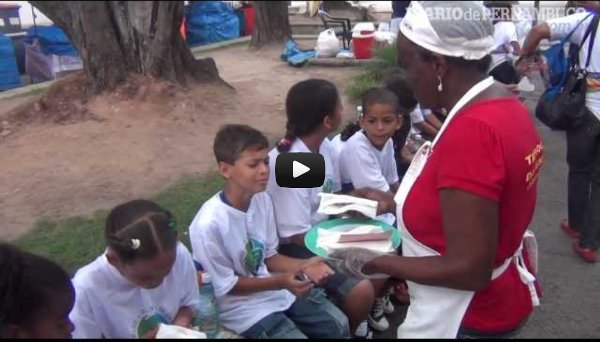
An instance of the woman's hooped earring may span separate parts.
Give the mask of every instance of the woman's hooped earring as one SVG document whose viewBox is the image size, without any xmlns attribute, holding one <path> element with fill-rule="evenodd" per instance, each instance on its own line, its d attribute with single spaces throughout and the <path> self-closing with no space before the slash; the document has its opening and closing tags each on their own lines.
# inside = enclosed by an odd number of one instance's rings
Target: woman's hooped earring
<svg viewBox="0 0 600 342">
<path fill-rule="evenodd" d="M 438 92 L 442 92 L 443 88 L 443 86 L 442 81 L 440 76 L 438 76 L 439 83 L 437 89 Z"/>
</svg>

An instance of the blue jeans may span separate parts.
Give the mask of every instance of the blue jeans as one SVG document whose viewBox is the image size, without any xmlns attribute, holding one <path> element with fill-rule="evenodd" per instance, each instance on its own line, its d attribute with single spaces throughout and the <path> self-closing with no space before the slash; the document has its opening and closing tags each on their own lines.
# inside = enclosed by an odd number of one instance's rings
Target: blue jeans
<svg viewBox="0 0 600 342">
<path fill-rule="evenodd" d="M 313 289 L 306 298 L 298 298 L 287 311 L 273 313 L 267 316 L 255 324 L 241 335 L 247 338 L 278 339 L 334 338 L 349 338 L 350 336 L 347 317 L 334 305 L 327 299 L 322 289 Z"/>
</svg>

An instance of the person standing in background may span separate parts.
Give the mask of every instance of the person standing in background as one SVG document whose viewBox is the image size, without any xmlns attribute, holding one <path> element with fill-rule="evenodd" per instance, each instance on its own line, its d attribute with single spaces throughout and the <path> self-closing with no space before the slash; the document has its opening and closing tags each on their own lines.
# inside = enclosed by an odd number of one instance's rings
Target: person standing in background
<svg viewBox="0 0 600 342">
<path fill-rule="evenodd" d="M 567 16 L 549 20 L 534 27 L 526 39 L 522 51 L 521 62 L 525 64 L 533 60 L 539 43 L 544 39 L 549 39 L 553 41 L 563 39 L 575 29 L 569 39 L 570 43 L 581 46 L 578 54 L 580 67 L 587 69 L 586 115 L 582 122 L 567 130 L 567 163 L 569 167 L 568 180 L 568 219 L 561 221 L 560 228 L 570 237 L 575 239 L 572 244 L 573 249 L 581 259 L 591 263 L 597 262 L 600 243 L 600 51 L 600 37 L 598 26 L 594 27 L 594 17 L 599 17 L 600 1 L 580 1 L 573 2 L 573 6 L 586 8 L 586 12 L 580 12 Z M 589 15 L 590 11 L 596 15 Z"/>
<path fill-rule="evenodd" d="M 402 20 L 406 13 L 406 11 L 411 1 L 392 1 L 392 18 L 390 22 L 390 31 L 398 35 L 401 20 Z"/>
</svg>

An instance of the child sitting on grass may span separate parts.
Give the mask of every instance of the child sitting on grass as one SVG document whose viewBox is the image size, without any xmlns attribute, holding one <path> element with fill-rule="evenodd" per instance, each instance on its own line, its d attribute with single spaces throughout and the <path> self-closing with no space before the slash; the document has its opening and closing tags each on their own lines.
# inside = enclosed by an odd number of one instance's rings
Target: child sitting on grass
<svg viewBox="0 0 600 342">
<path fill-rule="evenodd" d="M 74 338 L 155 338 L 160 323 L 169 324 L 190 328 L 194 317 L 197 312 L 200 298 L 197 275 L 191 255 L 185 246 L 179 242 L 174 220 L 171 213 L 153 202 L 145 200 L 135 200 L 119 205 L 110 211 L 106 222 L 105 233 L 107 250 L 91 263 L 77 271 L 73 280 L 77 296 L 71 318 L 75 325 Z"/>
<path fill-rule="evenodd" d="M 224 326 L 247 338 L 343 338 L 349 336 L 348 321 L 344 314 L 327 299 L 324 293 L 312 287 L 321 282 L 333 272 L 325 266 L 320 258 L 300 259 L 287 257 L 277 252 L 278 239 L 271 199 L 265 191 L 269 177 L 268 141 L 262 133 L 246 125 L 226 125 L 216 134 L 213 147 L 220 173 L 226 181 L 225 188 L 203 204 L 189 228 L 194 259 L 199 262 L 211 277 L 218 303 L 221 321 Z M 310 279 L 302 278 L 306 274 Z"/>
</svg>

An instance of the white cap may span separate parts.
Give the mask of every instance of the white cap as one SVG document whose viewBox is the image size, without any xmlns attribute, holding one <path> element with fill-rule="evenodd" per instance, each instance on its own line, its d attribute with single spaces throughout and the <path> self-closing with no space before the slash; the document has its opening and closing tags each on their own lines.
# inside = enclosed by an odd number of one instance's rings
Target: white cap
<svg viewBox="0 0 600 342">
<path fill-rule="evenodd" d="M 489 14 L 480 3 L 473 1 L 412 1 L 400 25 L 400 30 L 403 35 L 414 43 L 430 51 L 446 56 L 463 58 L 467 60 L 480 60 L 493 50 L 493 26 Z"/>
</svg>

